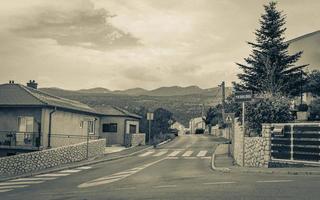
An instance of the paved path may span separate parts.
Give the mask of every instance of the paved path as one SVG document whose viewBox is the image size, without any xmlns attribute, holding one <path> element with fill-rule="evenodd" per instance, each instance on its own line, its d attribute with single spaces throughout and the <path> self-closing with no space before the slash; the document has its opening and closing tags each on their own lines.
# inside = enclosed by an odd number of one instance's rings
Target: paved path
<svg viewBox="0 0 320 200">
<path fill-rule="evenodd" d="M 59 200 L 66 199 L 176 199 L 266 199 L 319 199 L 318 189 L 320 184 L 320 176 L 297 176 L 266 174 L 225 173 L 215 172 L 210 169 L 210 161 L 208 158 L 215 148 L 218 139 L 212 137 L 200 135 L 188 135 L 179 137 L 175 140 L 162 146 L 158 149 L 142 152 L 136 155 L 126 158 L 97 164 L 81 168 L 70 169 L 28 178 L 1 182 L 0 189 L 0 193 L 1 199 L 24 199 L 28 200 L 45 199 Z"/>
</svg>

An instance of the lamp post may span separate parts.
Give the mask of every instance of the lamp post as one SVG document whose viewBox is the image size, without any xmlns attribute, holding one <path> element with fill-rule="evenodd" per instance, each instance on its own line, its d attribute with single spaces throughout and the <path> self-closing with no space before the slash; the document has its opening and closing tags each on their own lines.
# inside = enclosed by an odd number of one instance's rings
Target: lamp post
<svg viewBox="0 0 320 200">
<path fill-rule="evenodd" d="M 152 112 L 148 112 L 147 114 L 147 118 L 149 126 L 148 137 L 148 143 L 151 144 L 151 122 L 154 118 L 154 113 Z"/>
</svg>

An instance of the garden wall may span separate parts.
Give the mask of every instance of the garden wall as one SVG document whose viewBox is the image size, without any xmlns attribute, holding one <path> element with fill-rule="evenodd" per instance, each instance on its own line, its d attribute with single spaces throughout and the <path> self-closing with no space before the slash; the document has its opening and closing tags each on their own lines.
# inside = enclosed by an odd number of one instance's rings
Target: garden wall
<svg viewBox="0 0 320 200">
<path fill-rule="evenodd" d="M 13 156 L 0 158 L 0 177 L 11 176 L 34 172 L 52 167 L 58 166 L 64 164 L 85 160 L 87 155 L 87 142 L 61 147 L 46 150 L 29 153 L 21 154 Z M 103 155 L 105 149 L 106 139 L 100 139 L 98 140 L 93 140 L 89 141 L 88 152 L 89 157 L 95 157 Z"/>
</svg>

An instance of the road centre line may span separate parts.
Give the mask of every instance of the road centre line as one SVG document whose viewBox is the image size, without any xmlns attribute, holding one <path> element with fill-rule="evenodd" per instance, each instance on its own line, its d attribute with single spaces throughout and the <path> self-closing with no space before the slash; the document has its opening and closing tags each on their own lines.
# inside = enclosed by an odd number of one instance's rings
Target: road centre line
<svg viewBox="0 0 320 200">
<path fill-rule="evenodd" d="M 35 176 L 37 177 L 54 177 L 67 176 L 71 174 L 69 174 L 57 173 L 59 174 L 43 174 Z"/>
<path fill-rule="evenodd" d="M 15 185 L 19 185 L 32 184 L 36 184 L 44 182 L 45 181 L 31 181 L 33 182 L 29 181 L 24 181 L 26 182 L 6 182 L 0 183 L 0 186 L 4 186 Z"/>
<path fill-rule="evenodd" d="M 74 170 L 69 169 L 71 170 L 67 170 L 59 171 L 59 173 L 76 173 L 82 171 L 78 169 L 79 170 L 74 169 Z"/>
<path fill-rule="evenodd" d="M 81 167 L 75 168 L 81 170 L 91 169 L 93 167 L 89 166 L 85 166 Z"/>
<path fill-rule="evenodd" d="M 0 193 L 12 191 L 14 189 L 3 189 L 5 190 L 0 190 Z"/>
<path fill-rule="evenodd" d="M 209 182 L 207 183 L 202 183 L 205 185 L 214 185 L 227 184 L 233 184 L 237 182 Z"/>
<path fill-rule="evenodd" d="M 293 182 L 293 180 L 265 180 L 263 181 L 255 181 L 258 183 L 274 183 L 289 182 Z"/>
<path fill-rule="evenodd" d="M 28 186 L 30 185 L 9 185 L 7 186 L 0 186 L 0 190 L 5 189 L 10 189 L 19 188 L 23 188 Z"/>
<path fill-rule="evenodd" d="M 9 181 L 11 182 L 26 181 L 38 181 L 53 180 L 57 178 L 58 177 L 40 177 L 36 178 L 22 178 L 11 180 Z"/>
<path fill-rule="evenodd" d="M 177 187 L 177 185 L 161 185 L 157 186 L 153 186 L 153 188 L 170 188 Z"/>
</svg>

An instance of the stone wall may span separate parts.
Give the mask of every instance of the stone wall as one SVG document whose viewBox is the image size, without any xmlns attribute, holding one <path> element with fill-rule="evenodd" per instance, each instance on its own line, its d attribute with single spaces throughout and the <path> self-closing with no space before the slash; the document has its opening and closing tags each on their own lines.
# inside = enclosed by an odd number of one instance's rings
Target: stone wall
<svg viewBox="0 0 320 200">
<path fill-rule="evenodd" d="M 29 153 L 21 154 L 13 156 L 0 158 L 0 177 L 11 176 L 34 172 L 52 167 L 58 166 L 64 164 L 85 160 L 87 155 L 87 142 L 61 147 L 46 150 Z M 101 139 L 97 140 L 91 140 L 88 147 L 89 151 L 89 157 L 96 157 L 104 154 L 105 146 L 106 142 L 105 139 Z"/>
<path fill-rule="evenodd" d="M 145 145 L 145 135 L 144 133 L 141 133 L 137 134 L 130 134 L 131 136 L 131 146 L 134 146 Z"/>
<path fill-rule="evenodd" d="M 270 124 L 262 124 L 262 137 L 245 137 L 244 140 L 245 145 L 244 148 L 244 159 L 243 156 L 243 132 L 241 127 L 236 123 L 234 130 L 234 141 L 233 156 L 236 163 L 241 166 L 250 167 L 269 167 L 270 155 L 271 142 L 270 129 Z"/>
</svg>

